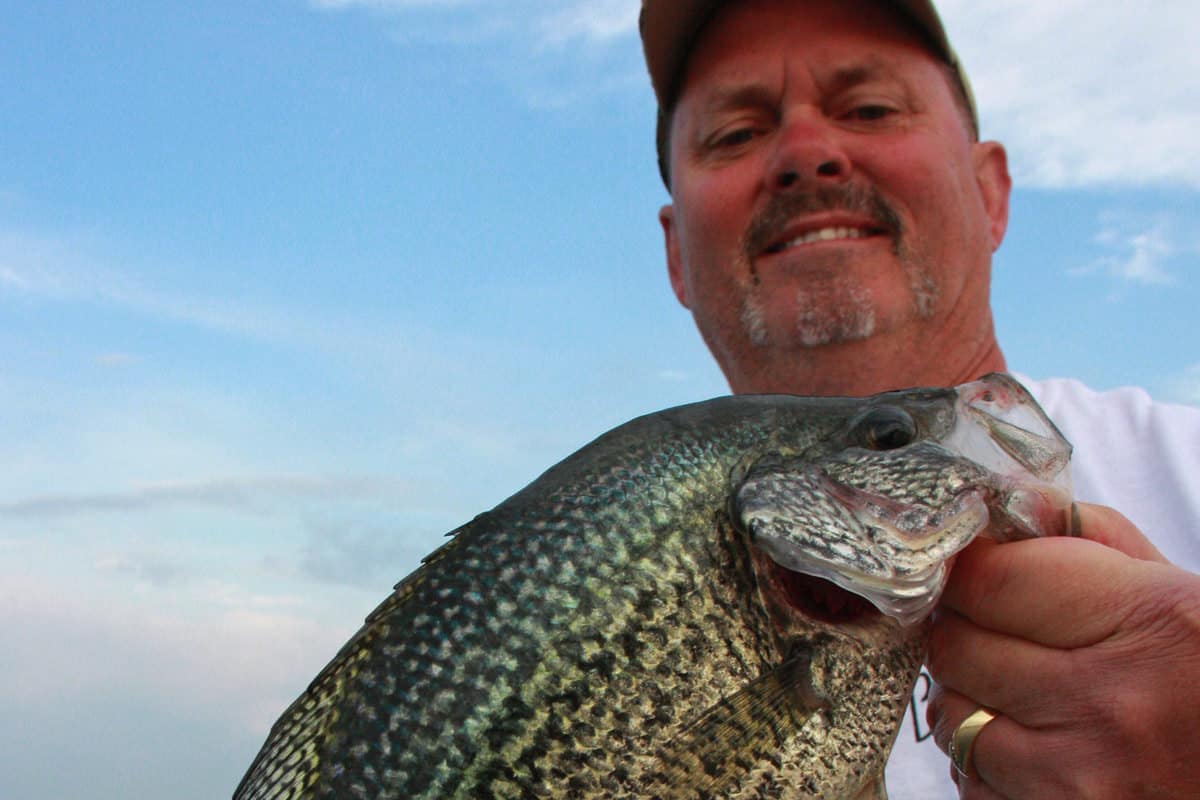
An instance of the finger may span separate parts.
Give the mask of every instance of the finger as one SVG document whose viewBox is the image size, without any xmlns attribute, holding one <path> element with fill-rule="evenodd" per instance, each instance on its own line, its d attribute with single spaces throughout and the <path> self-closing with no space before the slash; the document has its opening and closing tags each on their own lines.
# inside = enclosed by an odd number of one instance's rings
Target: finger
<svg viewBox="0 0 1200 800">
<path fill-rule="evenodd" d="M 1071 787 L 1062 779 L 1062 765 L 1067 762 L 1061 755 L 1063 748 L 1060 741 L 1052 734 L 1030 729 L 999 713 L 979 731 L 974 740 L 967 775 L 958 774 L 951 765 L 952 775 L 959 788 L 960 797 L 975 800 L 993 800 L 997 798 L 1062 797 L 1077 796 L 1076 787 Z M 928 709 L 929 722 L 936 742 L 943 752 L 948 752 L 950 740 L 960 723 L 982 706 L 973 700 L 951 690 L 942 687 L 936 690 Z"/>
<path fill-rule="evenodd" d="M 1023 725 L 1033 727 L 1061 724 L 1079 704 L 1080 683 L 1076 660 L 1070 653 L 979 627 L 955 612 L 943 610 L 938 612 L 930 637 L 927 663 L 931 676 L 942 687 L 972 698 L 976 703 L 999 711 Z M 1053 703 L 1044 702 L 1047 696 L 1055 698 Z M 1038 686 L 1038 692 L 1029 692 L 1032 685 Z"/>
<path fill-rule="evenodd" d="M 977 777 L 964 777 L 958 776 L 959 800 L 1016 800 L 1000 793 L 993 789 Z M 954 772 L 953 765 L 949 772 Z"/>
<path fill-rule="evenodd" d="M 1080 785 L 1073 783 L 1074 771 L 1079 766 L 1075 761 L 1079 756 L 1057 732 L 1034 730 L 1021 726 L 1000 714 L 977 737 L 973 757 L 976 780 L 985 784 L 1002 797 L 1012 798 L 1051 797 L 1086 797 L 1095 795 L 1080 792 Z"/>
<path fill-rule="evenodd" d="M 1003 715 L 998 715 L 984 726 L 974 738 L 966 773 L 959 772 L 952 762 L 949 766 L 951 777 L 958 787 L 960 798 L 971 798 L 975 800 L 993 800 L 1007 796 L 987 782 L 985 775 L 979 771 L 976 759 L 983 747 L 992 743 L 998 736 L 1005 735 L 1004 727 L 1019 728 L 1014 723 L 1006 722 Z M 960 694 L 944 687 L 937 687 L 927 709 L 928 720 L 937 746 L 950 756 L 950 739 L 965 719 L 980 708 L 979 704 Z"/>
<path fill-rule="evenodd" d="M 1165 563 L 1170 563 L 1131 521 L 1119 512 L 1106 506 L 1082 503 L 1076 503 L 1080 527 L 1080 536 L 1119 551 L 1135 559 Z"/>
<path fill-rule="evenodd" d="M 1069 648 L 1090 645 L 1109 637 L 1120 624 L 1123 608 L 1135 594 L 1146 564 L 1091 540 L 1057 537 L 999 544 L 988 539 L 978 539 L 958 555 L 941 600 L 942 606 L 955 611 L 982 627 L 1054 647 Z"/>
<path fill-rule="evenodd" d="M 1015 800 L 999 793 L 976 777 L 966 777 L 958 776 L 957 782 L 960 800 Z M 950 771 L 955 772 L 953 766 Z"/>
<path fill-rule="evenodd" d="M 959 723 L 981 705 L 977 702 L 950 688 L 935 684 L 926 707 L 926 718 L 934 741 L 941 751 L 949 756 L 949 743 L 953 732 Z"/>
</svg>

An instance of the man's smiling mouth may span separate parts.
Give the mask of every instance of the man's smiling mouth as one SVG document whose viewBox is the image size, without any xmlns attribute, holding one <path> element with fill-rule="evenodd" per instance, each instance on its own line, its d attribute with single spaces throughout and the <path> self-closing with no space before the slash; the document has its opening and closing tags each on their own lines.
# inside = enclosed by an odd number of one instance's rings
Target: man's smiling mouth
<svg viewBox="0 0 1200 800">
<path fill-rule="evenodd" d="M 838 226 L 827 226 L 803 233 L 798 236 L 772 244 L 764 250 L 765 255 L 779 253 L 789 248 L 820 241 L 849 240 L 866 238 L 887 232 L 881 228 Z"/>
</svg>

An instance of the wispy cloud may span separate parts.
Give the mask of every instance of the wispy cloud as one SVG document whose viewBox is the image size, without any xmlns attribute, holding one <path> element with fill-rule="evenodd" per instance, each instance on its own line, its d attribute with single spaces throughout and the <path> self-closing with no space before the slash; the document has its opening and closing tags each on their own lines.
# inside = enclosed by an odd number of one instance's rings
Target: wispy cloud
<svg viewBox="0 0 1200 800">
<path fill-rule="evenodd" d="M 493 336 L 483 336 L 408 322 L 401 325 L 395 316 L 375 316 L 348 307 L 280 302 L 276 297 L 247 297 L 231 292 L 175 287 L 159 276 L 179 270 L 179 264 L 114 265 L 119 260 L 105 255 L 105 246 L 72 235 L 48 236 L 35 232 L 0 228 L 0 304 L 6 300 L 22 303 L 86 307 L 115 311 L 169 326 L 181 326 L 234 341 L 238 339 L 335 358 L 337 365 L 358 364 L 374 376 L 432 370 L 446 376 L 465 360 L 483 363 L 497 362 L 508 343 Z M 112 352 L 86 356 L 102 367 L 127 366 L 137 359 L 131 354 Z M 471 372 L 471 379 L 479 378 L 478 370 Z"/>
<path fill-rule="evenodd" d="M 0 504 L 0 517 L 19 518 L 45 518 L 104 512 L 137 512 L 184 506 L 214 508 L 259 514 L 290 507 L 297 500 L 330 499 L 344 500 L 369 498 L 393 500 L 409 487 L 401 482 L 371 478 L 330 478 L 306 476 L 260 476 L 248 478 L 222 478 L 200 481 L 185 481 L 148 484 L 110 492 L 70 494 L 48 494 L 29 497 Z"/>
<path fill-rule="evenodd" d="M 124 270 L 112 269 L 82 246 L 65 239 L 48 238 L 20 231 L 0 231 L 0 294 L 32 301 L 79 303 L 118 308 L 135 313 L 224 333 L 275 341 L 299 339 L 311 325 L 277 309 L 250 306 L 232 299 L 168 293 L 147 285 Z"/>
<path fill-rule="evenodd" d="M 405 571 L 412 570 L 431 549 L 445 540 L 439 535 L 419 536 L 377 523 L 361 524 L 322 521 L 310 524 L 308 541 L 302 550 L 297 565 L 302 577 L 321 582 L 346 585 L 378 590 L 382 586 L 390 586 L 402 577 Z"/>
<path fill-rule="evenodd" d="M 197 572 L 193 566 L 181 559 L 167 557 L 160 554 L 125 554 L 105 556 L 97 560 L 94 566 L 98 573 L 131 578 L 137 583 L 144 583 L 160 589 L 173 586 L 197 577 Z"/>
<path fill-rule="evenodd" d="M 1071 270 L 1072 274 L 1080 276 L 1095 275 L 1106 275 L 1118 283 L 1148 286 L 1164 286 L 1176 284 L 1180 279 L 1175 265 L 1186 261 L 1191 254 L 1180 244 L 1173 217 L 1165 212 L 1154 214 L 1126 212 L 1107 212 L 1101 216 L 1094 242 L 1105 250 L 1103 254 L 1089 263 Z"/>
<path fill-rule="evenodd" d="M 628 0 L 580 0 L 563 9 L 547 13 L 536 20 L 536 27 L 543 42 L 555 45 L 560 45 L 576 40 L 603 43 L 625 36 L 636 34 L 637 28 L 638 5 Z"/>
<path fill-rule="evenodd" d="M 501 81 L 526 107 L 559 111 L 599 97 L 632 96 L 634 92 L 650 97 L 636 42 L 638 0 L 572 0 L 568 2 L 546 2 L 542 0 L 462 0 L 458 2 L 408 2 L 404 0 L 316 0 L 311 5 L 325 13 L 363 11 L 377 16 L 390 37 L 401 46 L 415 44 L 467 49 L 489 78 Z"/>
<path fill-rule="evenodd" d="M 496 36 L 507 35 L 517 36 L 540 45 L 560 46 L 572 41 L 605 42 L 635 33 L 639 5 L 637 0 L 575 0 L 569 3 L 546 3 L 540 0 L 508 0 L 502 3 L 491 0 L 310 0 L 310 6 L 325 11 L 341 11 L 359 9 L 394 15 L 421 11 L 458 12 L 457 21 L 469 20 L 471 30 L 491 30 Z"/>
<path fill-rule="evenodd" d="M 1167 224 L 1161 220 L 1146 228 L 1130 230 L 1127 224 L 1112 220 L 1098 232 L 1095 238 L 1096 243 L 1104 247 L 1108 252 L 1087 266 L 1076 270 L 1076 274 L 1104 273 L 1117 280 L 1146 285 L 1168 285 L 1176 282 L 1176 278 L 1168 269 L 1167 264 L 1176 251 L 1170 240 Z"/>
</svg>

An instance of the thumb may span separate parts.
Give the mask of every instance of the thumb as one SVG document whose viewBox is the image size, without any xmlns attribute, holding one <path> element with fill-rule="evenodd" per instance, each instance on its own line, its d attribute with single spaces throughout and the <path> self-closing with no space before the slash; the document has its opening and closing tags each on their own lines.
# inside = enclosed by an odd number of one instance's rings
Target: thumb
<svg viewBox="0 0 1200 800">
<path fill-rule="evenodd" d="M 1138 560 L 1159 562 L 1164 564 L 1169 562 L 1135 525 L 1119 512 L 1106 506 L 1078 502 L 1075 507 L 1078 514 L 1078 536 L 1097 542 Z"/>
</svg>

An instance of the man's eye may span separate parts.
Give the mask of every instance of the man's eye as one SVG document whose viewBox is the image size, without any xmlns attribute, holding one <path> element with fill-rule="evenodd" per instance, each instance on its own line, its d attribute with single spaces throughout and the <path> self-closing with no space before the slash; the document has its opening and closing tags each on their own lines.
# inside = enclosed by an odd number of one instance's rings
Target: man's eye
<svg viewBox="0 0 1200 800">
<path fill-rule="evenodd" d="M 714 148 L 728 148 L 743 145 L 751 141 L 755 135 L 755 129 L 747 127 L 733 130 L 715 137 L 712 144 Z"/>
<path fill-rule="evenodd" d="M 863 105 L 854 108 L 845 116 L 852 121 L 867 122 L 881 120 L 895 113 L 893 109 L 887 106 L 881 105 Z"/>
</svg>

